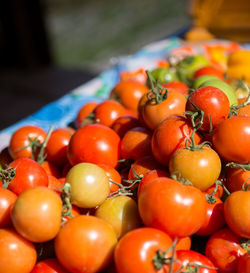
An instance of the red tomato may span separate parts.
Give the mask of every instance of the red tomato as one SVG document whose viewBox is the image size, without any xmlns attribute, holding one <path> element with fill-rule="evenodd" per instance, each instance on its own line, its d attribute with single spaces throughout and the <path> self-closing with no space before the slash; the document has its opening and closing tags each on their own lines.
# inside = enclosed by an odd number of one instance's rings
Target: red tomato
<svg viewBox="0 0 250 273">
<path fill-rule="evenodd" d="M 111 128 L 122 138 L 128 130 L 129 130 L 135 127 L 139 127 L 140 125 L 139 120 L 136 118 L 132 116 L 122 116 L 117 119 L 116 119 Z"/>
<path fill-rule="evenodd" d="M 245 170 L 238 168 L 228 168 L 226 174 L 226 185 L 227 189 L 231 192 L 239 191 L 241 190 L 244 183 L 245 183 L 245 187 L 246 186 L 250 184 L 250 170 Z"/>
<path fill-rule="evenodd" d="M 10 140 L 9 149 L 10 154 L 13 159 L 21 158 L 22 157 L 26 157 L 30 158 L 32 153 L 32 149 L 30 145 L 30 139 L 34 140 L 36 139 L 37 140 L 39 144 L 43 143 L 47 134 L 43 129 L 37 126 L 23 126 L 15 131 Z"/>
<path fill-rule="evenodd" d="M 7 189 L 3 188 L 0 188 L 0 228 L 7 227 L 8 227 L 12 225 L 10 214 L 11 209 L 17 198 L 17 195 L 11 191 Z"/>
<path fill-rule="evenodd" d="M 186 118 L 179 116 L 173 116 L 164 120 L 153 133 L 152 141 L 151 146 L 152 144 L 152 150 L 153 154 L 157 161 L 166 166 L 168 166 L 169 160 L 176 150 L 180 148 L 185 146 L 186 141 L 190 138 L 192 131 L 192 126 Z M 196 144 L 200 144 L 201 138 L 198 133 L 194 133 L 194 139 Z"/>
<path fill-rule="evenodd" d="M 238 261 L 237 273 L 249 273 L 250 271 L 250 253 L 246 253 L 245 255 L 240 257 Z"/>
<path fill-rule="evenodd" d="M 219 70 L 219 69 L 212 66 L 206 66 L 204 67 L 203 67 L 197 70 L 196 71 L 193 78 L 196 79 L 199 77 L 206 75 L 209 75 L 214 76 L 222 80 L 224 80 L 224 75 L 223 71 Z"/>
<path fill-rule="evenodd" d="M 118 135 L 114 131 L 108 127 L 104 125 L 98 124 L 91 124 L 77 130 L 71 139 L 68 148 L 68 159 L 71 165 L 83 162 L 87 162 L 97 164 L 105 164 L 111 167 L 116 167 L 118 163 L 119 157 L 119 151 L 120 139 Z"/>
<path fill-rule="evenodd" d="M 35 161 L 31 159 L 27 158 L 20 158 L 15 160 L 8 166 L 15 169 L 16 173 L 14 178 L 10 183 L 8 187 L 13 192 L 18 195 L 22 193 L 24 191 L 28 189 L 33 188 L 38 186 L 42 186 L 47 187 L 48 185 L 48 176 L 43 168 Z"/>
<path fill-rule="evenodd" d="M 67 162 L 67 147 L 69 143 L 71 137 L 73 133 L 69 128 L 61 128 L 57 129 L 52 132 L 50 137 L 46 146 L 46 153 L 47 155 L 46 160 L 50 161 L 54 164 L 59 167 L 64 166 Z"/>
<path fill-rule="evenodd" d="M 67 273 L 66 269 L 62 267 L 62 266 L 57 260 L 57 259 L 52 258 L 50 259 L 46 259 L 39 262 L 35 265 L 31 272 L 32 273 Z"/>
<path fill-rule="evenodd" d="M 151 228 L 138 228 L 134 230 L 129 232 L 122 237 L 118 243 L 115 249 L 114 258 L 116 269 L 118 273 L 139 273 L 145 272 L 149 273 L 164 272 L 164 266 L 162 269 L 158 270 L 155 268 L 153 260 L 157 255 L 157 250 L 166 251 L 172 244 L 172 239 L 165 233 L 157 229 Z M 171 257 L 171 251 L 168 253 L 166 253 L 165 257 Z"/>
<path fill-rule="evenodd" d="M 87 124 L 92 123 L 92 120 L 90 119 L 85 119 L 87 118 L 89 114 L 91 114 L 94 109 L 98 104 L 97 102 L 91 101 L 82 106 L 78 112 L 77 116 L 75 120 L 75 125 L 77 129 L 82 127 Z"/>
<path fill-rule="evenodd" d="M 185 95 L 188 95 L 189 93 L 188 89 L 190 88 L 183 82 L 177 81 L 172 81 L 174 82 L 170 82 L 168 83 L 162 84 L 162 87 L 167 88 L 167 90 L 174 90 L 179 92 Z"/>
<path fill-rule="evenodd" d="M 111 263 L 113 255 L 113 251 L 117 241 L 115 232 L 109 224 L 103 220 L 93 216 L 80 215 L 66 222 L 66 223 L 60 230 L 55 240 L 55 252 L 59 261 L 65 268 L 71 272 L 86 272 L 90 273 L 99 272 L 107 267 Z"/>
<path fill-rule="evenodd" d="M 226 228 L 218 231 L 213 234 L 209 239 L 206 245 L 206 249 L 205 251 L 206 255 L 213 263 L 218 269 L 218 272 L 223 273 L 235 273 L 237 270 L 237 264 L 240 256 L 244 255 L 248 251 L 242 248 L 239 243 L 240 237 L 235 235 L 230 229 Z"/>
<path fill-rule="evenodd" d="M 215 149 L 224 160 L 238 163 L 242 164 L 246 164 L 250 163 L 250 117 L 242 116 L 234 116 L 225 120 L 217 126 L 213 133 L 212 141 Z"/>
<path fill-rule="evenodd" d="M 29 241 L 25 239 L 20 235 L 13 229 L 0 229 L 0 273 L 29 273 L 35 265 L 37 256 L 36 250 L 34 244 Z"/>
<path fill-rule="evenodd" d="M 190 250 L 191 246 L 191 237 L 189 236 L 185 236 L 187 237 L 179 238 L 176 245 L 176 250 Z"/>
<path fill-rule="evenodd" d="M 192 186 L 183 185 L 179 182 L 169 178 L 161 177 L 155 179 L 145 187 L 139 196 L 138 201 L 138 206 L 140 215 L 145 225 L 149 227 L 157 228 L 167 233 L 173 238 L 179 238 L 192 235 L 201 227 L 205 220 L 206 214 L 206 199 L 200 190 Z"/>
<path fill-rule="evenodd" d="M 52 162 L 48 161 L 43 161 L 41 165 L 44 169 L 47 174 L 48 175 L 52 175 L 56 177 L 57 178 L 59 178 L 61 176 L 60 171 Z"/>
</svg>

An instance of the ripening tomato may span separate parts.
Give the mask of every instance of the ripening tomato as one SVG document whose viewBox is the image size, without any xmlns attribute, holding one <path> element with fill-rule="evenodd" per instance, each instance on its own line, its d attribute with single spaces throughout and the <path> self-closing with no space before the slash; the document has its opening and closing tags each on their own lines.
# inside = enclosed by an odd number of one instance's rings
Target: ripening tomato
<svg viewBox="0 0 250 273">
<path fill-rule="evenodd" d="M 234 116 L 225 120 L 219 124 L 216 128 L 213 133 L 212 139 L 213 143 L 215 149 L 222 158 L 227 161 L 242 164 L 246 164 L 250 163 L 250 117 L 244 116 Z"/>
<path fill-rule="evenodd" d="M 10 214 L 11 209 L 17 198 L 17 195 L 13 192 L 9 190 L 4 188 L 0 188 L 0 228 L 7 227 L 11 226 L 12 224 Z"/>
<path fill-rule="evenodd" d="M 155 264 L 159 259 L 158 259 L 157 251 L 166 251 L 172 244 L 172 239 L 165 233 L 157 229 L 144 227 L 142 228 L 138 228 L 129 232 L 122 237 L 119 241 L 115 249 L 114 255 L 114 259 L 117 273 L 134 273 L 145 272 L 149 273 L 164 272 L 164 265 L 162 269 L 156 269 Z M 173 251 L 169 251 L 165 256 L 166 258 L 171 257 Z"/>
<path fill-rule="evenodd" d="M 111 128 L 120 136 L 121 139 L 124 136 L 127 131 L 135 127 L 139 127 L 140 125 L 139 120 L 136 118 L 132 116 L 128 115 L 124 116 L 122 116 L 115 120 Z"/>
<path fill-rule="evenodd" d="M 104 125 L 98 124 L 91 124 L 77 130 L 71 138 L 70 142 L 68 146 L 68 159 L 71 165 L 74 165 L 83 162 L 87 162 L 97 164 L 104 164 L 108 165 L 112 167 L 116 167 L 118 163 L 119 157 L 119 153 L 120 137 L 110 128 Z"/>
<path fill-rule="evenodd" d="M 29 273 L 35 265 L 37 256 L 36 250 L 34 244 L 24 238 L 13 229 L 9 229 L 0 229 L 0 273 Z"/>
<path fill-rule="evenodd" d="M 224 80 L 224 75 L 223 71 L 219 70 L 219 69 L 212 66 L 207 66 L 203 67 L 197 70 L 196 71 L 193 77 L 195 79 L 199 78 L 200 77 L 205 75 L 209 75 L 214 76 L 222 80 Z"/>
<path fill-rule="evenodd" d="M 18 195 L 25 191 L 25 190 L 39 186 L 42 186 L 47 187 L 48 185 L 48 176 L 45 171 L 43 167 L 42 167 L 35 161 L 29 158 L 19 158 L 10 163 L 9 167 L 15 169 L 15 176 L 11 181 L 8 187 L 13 192 Z"/>
<path fill-rule="evenodd" d="M 51 190 L 45 187 L 34 187 L 36 188 L 29 189 L 20 194 L 15 202 L 11 211 L 11 217 L 13 225 L 18 232 L 20 234 L 25 238 L 33 242 L 44 242 L 53 239 L 57 234 L 60 228 L 61 224 L 62 203 L 61 199 L 58 194 Z"/>
<path fill-rule="evenodd" d="M 185 95 L 188 95 L 189 93 L 189 88 L 184 82 L 178 81 L 172 81 L 174 82 L 170 82 L 168 83 L 162 84 L 162 87 L 167 88 L 167 90 L 174 90 L 179 92 Z"/>
<path fill-rule="evenodd" d="M 238 261 L 237 273 L 249 273 L 250 271 L 250 253 L 246 253 L 245 255 L 240 257 Z"/>
<path fill-rule="evenodd" d="M 36 264 L 30 273 L 67 273 L 66 269 L 59 263 L 57 259 L 53 258 L 49 259 L 47 259 L 40 261 L 37 263 Z"/>
<path fill-rule="evenodd" d="M 94 109 L 98 104 L 98 102 L 93 101 L 89 101 L 91 102 L 88 102 L 81 107 L 77 114 L 77 116 L 74 123 L 75 123 L 76 128 L 78 129 L 90 123 L 92 123 L 92 119 L 91 118 L 89 119 L 87 118 L 89 114 L 91 114 Z"/>
<path fill-rule="evenodd" d="M 15 131 L 11 137 L 9 147 L 9 151 L 11 156 L 14 160 L 22 157 L 26 157 L 30 158 L 32 153 L 32 149 L 30 145 L 30 140 L 36 141 L 39 143 L 37 144 L 42 144 L 44 141 L 47 134 L 45 130 L 38 126 L 23 126 Z"/>
<path fill-rule="evenodd" d="M 167 233 L 173 238 L 179 238 L 192 235 L 201 227 L 205 220 L 206 214 L 206 199 L 200 190 L 192 186 L 184 185 L 170 178 L 161 177 L 155 179 L 145 187 L 138 197 L 138 206 L 140 215 L 145 225 L 149 227 L 157 228 Z"/>
<path fill-rule="evenodd" d="M 65 268 L 71 272 L 85 272 L 92 273 L 99 272 L 107 267 L 112 262 L 114 248 L 117 242 L 116 234 L 112 227 L 105 221 L 94 216 L 80 215 L 66 222 L 66 223 L 60 230 L 55 240 L 55 252 L 58 260 Z"/>
</svg>

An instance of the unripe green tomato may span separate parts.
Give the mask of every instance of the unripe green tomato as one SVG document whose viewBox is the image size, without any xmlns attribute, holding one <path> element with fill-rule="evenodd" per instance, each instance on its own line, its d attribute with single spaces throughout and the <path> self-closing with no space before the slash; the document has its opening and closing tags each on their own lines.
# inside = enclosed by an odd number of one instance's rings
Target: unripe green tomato
<svg viewBox="0 0 250 273">
<path fill-rule="evenodd" d="M 175 81 L 179 81 L 177 74 L 168 68 L 157 68 L 151 71 L 151 73 L 152 77 L 159 83 L 161 84 L 170 82 Z M 150 82 L 151 81 L 147 80 L 147 85 L 150 89 Z"/>
<path fill-rule="evenodd" d="M 196 90 L 197 89 L 205 82 L 209 80 L 217 80 L 218 78 L 214 76 L 208 75 L 203 75 L 205 76 L 198 77 L 198 78 L 194 80 L 193 84 L 193 88 Z"/>
<path fill-rule="evenodd" d="M 90 163 L 79 163 L 71 168 L 68 173 L 66 177 L 66 182 L 70 183 L 71 189 L 71 199 L 72 203 L 79 207 L 84 208 L 93 208 L 102 204 L 107 197 L 109 193 L 110 189 L 109 183 L 109 179 L 104 170 L 100 167 L 94 164 Z"/>
<path fill-rule="evenodd" d="M 105 202 L 100 205 L 96 211 L 95 216 L 104 220 L 110 224 L 114 229 L 116 233 L 118 238 L 119 238 L 126 234 L 127 232 L 139 227 L 141 223 L 136 202 L 131 198 L 127 196 L 117 196 L 106 200 Z"/>
</svg>

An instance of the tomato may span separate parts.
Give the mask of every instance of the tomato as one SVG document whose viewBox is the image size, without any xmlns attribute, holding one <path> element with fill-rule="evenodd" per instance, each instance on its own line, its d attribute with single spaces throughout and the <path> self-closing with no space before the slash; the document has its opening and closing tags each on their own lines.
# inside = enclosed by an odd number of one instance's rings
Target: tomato
<svg viewBox="0 0 250 273">
<path fill-rule="evenodd" d="M 177 91 L 169 91 L 163 90 L 161 96 L 158 102 L 157 96 L 151 91 L 148 95 L 148 99 L 142 108 L 140 106 L 140 115 L 144 123 L 149 129 L 153 130 L 165 119 L 170 116 L 177 115 L 184 115 L 187 100 L 184 95 Z M 167 97 L 165 98 L 166 93 Z"/>
<path fill-rule="evenodd" d="M 121 139 L 124 136 L 127 131 L 135 127 L 139 127 L 140 125 L 139 120 L 136 118 L 132 116 L 122 116 L 115 120 L 111 128 L 120 136 Z"/>
<path fill-rule="evenodd" d="M 224 193 L 224 189 L 222 185 L 218 185 L 217 188 L 216 193 L 215 191 L 214 196 L 220 199 L 223 195 Z M 204 191 L 204 192 L 208 194 L 212 194 L 214 191 L 216 187 L 216 183 L 214 184 Z"/>
<path fill-rule="evenodd" d="M 71 186 L 71 199 L 72 203 L 79 207 L 86 208 L 93 208 L 103 203 L 107 197 L 110 191 L 109 179 L 104 170 L 100 167 L 94 164 L 90 163 L 79 163 L 70 169 L 67 175 L 66 180 Z"/>
<path fill-rule="evenodd" d="M 41 165 L 44 169 L 47 174 L 48 175 L 52 175 L 56 177 L 57 178 L 59 178 L 61 176 L 59 168 L 51 162 L 46 160 L 44 161 L 43 161 Z"/>
<path fill-rule="evenodd" d="M 131 230 L 138 228 L 141 224 L 141 223 L 136 202 L 131 198 L 127 196 L 123 196 L 119 196 L 113 197 L 103 202 L 97 209 L 94 215 L 102 219 L 111 224 L 114 229 L 116 233 L 118 238 L 120 238 L 124 235 Z"/>
<path fill-rule="evenodd" d="M 63 224 L 69 220 L 80 215 L 81 215 L 81 211 L 80 208 L 74 205 L 72 205 L 71 211 L 71 215 L 64 215 L 62 218 L 62 222 Z M 66 208 L 65 211 L 67 210 Z"/>
<path fill-rule="evenodd" d="M 10 214 L 11 209 L 17 198 L 17 195 L 11 191 L 7 189 L 3 188 L 0 188 L 0 228 L 7 227 L 8 227 L 12 225 Z"/>
<path fill-rule="evenodd" d="M 91 124 L 77 130 L 71 138 L 70 142 L 68 146 L 68 159 L 71 165 L 83 162 L 87 162 L 97 164 L 104 164 L 108 165 L 112 167 L 116 167 L 118 163 L 119 157 L 119 151 L 120 139 L 118 135 L 114 131 L 108 127 L 104 125 L 98 124 Z"/>
<path fill-rule="evenodd" d="M 116 101 L 112 100 L 104 100 L 104 101 L 98 104 L 93 111 L 93 113 L 95 117 L 95 121 L 100 124 L 110 127 L 111 127 L 116 119 L 124 115 L 126 115 L 126 110 L 121 104 Z"/>
<path fill-rule="evenodd" d="M 193 83 L 193 87 L 195 90 L 199 88 L 203 83 L 209 80 L 217 80 L 218 78 L 214 76 L 208 75 L 203 75 L 205 76 L 201 76 L 196 79 L 194 79 Z"/>
<path fill-rule="evenodd" d="M 230 161 L 242 164 L 246 164 L 250 163 L 250 117 L 240 116 L 234 116 L 225 120 L 219 125 L 216 128 L 213 133 L 212 139 L 213 143 L 215 149 L 222 158 L 227 161 Z"/>
<path fill-rule="evenodd" d="M 244 255 L 248 251 L 242 248 L 239 243 L 240 237 L 235 235 L 230 229 L 226 228 L 218 231 L 213 234 L 209 239 L 206 245 L 205 253 L 207 257 L 211 260 L 220 273 L 235 273 L 237 270 L 237 264 L 240 256 Z"/>
<path fill-rule="evenodd" d="M 51 175 L 48 175 L 48 188 L 55 191 L 56 192 L 60 194 L 62 191 L 62 187 L 64 186 L 65 182 L 65 180 L 63 179 L 59 179 Z"/>
<path fill-rule="evenodd" d="M 185 236 L 187 237 L 180 238 L 177 240 L 176 249 L 177 250 L 189 250 L 191 247 L 191 237 L 189 236 Z"/>
<path fill-rule="evenodd" d="M 153 260 L 157 255 L 157 251 L 166 251 L 172 244 L 172 239 L 165 233 L 157 229 L 151 228 L 138 228 L 134 230 L 129 232 L 121 238 L 117 245 L 115 249 L 114 258 L 117 273 L 136 273 L 141 272 L 154 273 L 159 272 L 157 273 L 165 272 L 164 267 L 160 270 L 156 269 Z M 165 258 L 171 257 L 171 251 L 165 254 Z"/>
<path fill-rule="evenodd" d="M 137 112 L 137 107 L 140 99 L 143 95 L 143 94 L 147 93 L 148 89 L 145 85 L 137 81 L 129 80 L 125 80 L 127 81 L 121 81 L 116 84 L 112 90 L 110 94 L 110 98 L 119 100 L 124 107 L 129 109 L 133 111 L 133 112 Z"/>
<path fill-rule="evenodd" d="M 186 141 L 190 138 L 192 131 L 192 126 L 186 118 L 179 116 L 173 116 L 164 120 L 153 133 L 152 142 L 151 141 L 152 148 L 152 152 L 156 160 L 162 164 L 168 167 L 169 160 L 176 150 L 180 148 L 185 146 Z M 201 138 L 198 133 L 194 133 L 194 139 L 196 144 L 200 144 Z"/>
<path fill-rule="evenodd" d="M 208 86 L 199 88 L 195 91 L 189 96 L 186 108 L 187 111 L 195 111 L 194 106 L 205 113 L 202 121 L 202 125 L 197 129 L 208 132 L 219 124 L 228 117 L 230 110 L 229 101 L 227 97 L 220 89 L 213 87 Z"/>
<path fill-rule="evenodd" d="M 66 269 L 64 269 L 60 263 L 54 258 L 50 258 L 52 259 L 46 259 L 39 262 L 38 262 L 32 270 L 31 273 L 67 273 Z"/>
<path fill-rule="evenodd" d="M 206 199 L 200 190 L 192 186 L 184 185 L 170 178 L 161 177 L 155 179 L 145 187 L 139 196 L 138 201 L 138 206 L 140 215 L 145 225 L 149 227 L 157 228 L 167 233 L 173 238 L 179 238 L 192 235 L 201 227 L 205 220 L 206 214 Z"/>
<path fill-rule="evenodd" d="M 174 90 L 179 92 L 185 95 L 188 95 L 189 93 L 188 89 L 190 88 L 183 82 L 179 81 L 172 81 L 174 82 L 170 82 L 168 83 L 162 84 L 162 87 L 167 88 L 167 90 Z"/>
<path fill-rule="evenodd" d="M 174 70 L 173 70 L 169 68 L 163 67 L 165 68 L 159 67 L 161 68 L 156 68 L 154 69 L 150 72 L 154 80 L 161 84 L 176 81 L 180 80 L 179 79 L 177 75 Z M 147 85 L 150 86 L 150 82 L 148 78 L 147 81 Z"/>
<path fill-rule="evenodd" d="M 92 122 L 92 120 L 87 118 L 89 114 L 91 114 L 94 109 L 98 104 L 98 102 L 93 101 L 89 101 L 91 102 L 88 102 L 81 107 L 77 114 L 77 116 L 74 122 L 77 129 L 83 127 L 83 126 Z"/>
<path fill-rule="evenodd" d="M 215 197 L 215 202 L 212 202 L 208 200 L 206 204 L 207 209 L 206 210 L 206 217 L 205 221 L 198 231 L 197 230 L 196 234 L 202 236 L 207 236 L 212 234 L 216 231 L 223 228 L 225 226 L 224 213 L 224 204 L 219 198 Z M 204 193 L 206 197 L 207 194 Z"/>
<path fill-rule="evenodd" d="M 60 167 L 65 165 L 67 162 L 67 148 L 71 137 L 73 133 L 69 128 L 58 128 L 52 132 L 50 137 L 46 146 L 46 156 L 47 154 L 46 160 L 50 161 L 51 162 L 55 165 Z"/>
<path fill-rule="evenodd" d="M 15 160 L 8 166 L 15 169 L 15 177 L 11 181 L 8 187 L 13 192 L 18 195 L 22 193 L 24 191 L 28 189 L 33 188 L 38 186 L 42 186 L 47 187 L 48 185 L 48 176 L 43 168 L 35 161 L 29 158 L 20 158 Z"/>
<path fill-rule="evenodd" d="M 224 213 L 225 219 L 227 224 L 233 232 L 242 237 L 250 239 L 250 212 L 249 214 L 250 208 L 250 191 L 235 191 L 227 198 L 224 204 Z"/>
<path fill-rule="evenodd" d="M 0 273 L 29 273 L 35 265 L 37 256 L 36 251 L 34 244 L 24 238 L 20 235 L 13 229 L 0 229 Z"/>
<path fill-rule="evenodd" d="M 240 116 L 246 116 L 250 117 L 250 104 L 249 104 L 245 106 L 240 108 L 241 109 L 239 109 L 237 114 Z"/>
<path fill-rule="evenodd" d="M 147 129 L 143 127 L 135 127 L 130 130 L 125 134 L 121 140 L 120 149 L 121 157 L 124 159 L 128 159 L 128 158 L 136 160 L 142 157 L 147 156 L 152 154 L 151 149 L 151 144 L 152 132 Z"/>
<path fill-rule="evenodd" d="M 222 80 L 224 79 L 224 73 L 220 70 L 219 69 L 212 66 L 206 66 L 204 67 L 203 67 L 197 70 L 196 71 L 194 74 L 193 78 L 196 79 L 200 77 L 205 75 L 209 75 L 214 76 Z"/>
<path fill-rule="evenodd" d="M 51 190 L 45 187 L 36 187 L 25 191 L 19 195 L 11 211 L 11 217 L 13 225 L 18 232 L 20 234 L 25 238 L 33 242 L 44 242 L 53 239 L 59 231 L 61 224 L 62 203 L 61 199 L 58 194 Z"/>
<path fill-rule="evenodd" d="M 111 263 L 113 255 L 113 251 L 117 241 L 116 235 L 112 227 L 105 221 L 94 216 L 80 215 L 66 222 L 66 223 L 60 230 L 55 240 L 55 252 L 58 260 L 65 268 L 71 272 L 86 272 L 90 273 L 99 272 L 107 267 Z"/>
<path fill-rule="evenodd" d="M 32 154 L 32 149 L 30 145 L 30 140 L 37 140 L 38 144 L 39 144 L 43 143 L 47 134 L 41 127 L 37 126 L 23 126 L 15 131 L 11 137 L 9 145 L 9 151 L 12 158 L 15 159 L 23 157 L 27 157 L 30 158 Z"/>
<path fill-rule="evenodd" d="M 179 178 L 180 177 L 188 180 L 196 187 L 203 191 L 207 189 L 212 185 L 213 185 L 218 178 L 220 174 L 221 170 L 221 163 L 220 158 L 216 152 L 212 149 L 208 147 L 204 146 L 199 149 L 194 149 L 194 150 L 186 148 L 181 148 L 176 151 L 170 159 L 169 164 L 169 170 L 171 175 L 177 174 Z"/>
<path fill-rule="evenodd" d="M 250 272 L 250 253 L 246 253 L 245 255 L 240 257 L 238 261 L 237 273 L 246 273 Z"/>
<path fill-rule="evenodd" d="M 226 185 L 227 189 L 231 192 L 239 191 L 241 190 L 244 183 L 245 183 L 245 187 L 246 186 L 250 184 L 250 170 L 245 170 L 238 168 L 228 168 L 226 174 Z"/>
</svg>

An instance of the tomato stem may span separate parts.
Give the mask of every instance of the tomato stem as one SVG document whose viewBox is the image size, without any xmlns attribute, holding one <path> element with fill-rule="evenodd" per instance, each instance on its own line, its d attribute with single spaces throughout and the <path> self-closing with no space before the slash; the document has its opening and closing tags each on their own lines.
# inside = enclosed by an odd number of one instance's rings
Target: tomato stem
<svg viewBox="0 0 250 273">
<path fill-rule="evenodd" d="M 45 149 L 47 145 L 49 139 L 52 133 L 53 129 L 53 125 L 51 125 L 49 130 L 43 143 L 41 144 L 39 153 L 37 158 L 37 162 L 41 165 L 44 161 L 47 155 L 45 155 Z"/>
<path fill-rule="evenodd" d="M 249 252 L 250 252 L 250 239 L 242 238 L 241 237 L 240 242 L 241 247 L 245 249 Z"/>
<path fill-rule="evenodd" d="M 63 205 L 62 218 L 66 216 L 74 217 L 73 216 L 71 211 L 72 209 L 72 205 L 70 200 L 71 198 L 71 186 L 67 181 L 63 187 L 62 186 L 62 191 L 60 195 L 63 202 Z"/>
<path fill-rule="evenodd" d="M 226 167 L 235 168 L 241 169 L 245 171 L 248 170 L 250 171 L 250 164 L 239 164 L 232 162 L 229 163 L 228 164 L 227 162 Z"/>
<path fill-rule="evenodd" d="M 80 125 L 81 128 L 88 124 L 91 124 L 95 123 L 96 118 L 94 113 L 92 111 L 88 116 L 83 119 Z"/>
<path fill-rule="evenodd" d="M 2 188 L 3 188 L 7 189 L 9 185 L 9 184 L 14 178 L 16 174 L 16 169 L 11 167 L 8 167 L 10 168 L 0 170 L 0 176 L 2 183 Z"/>
</svg>

